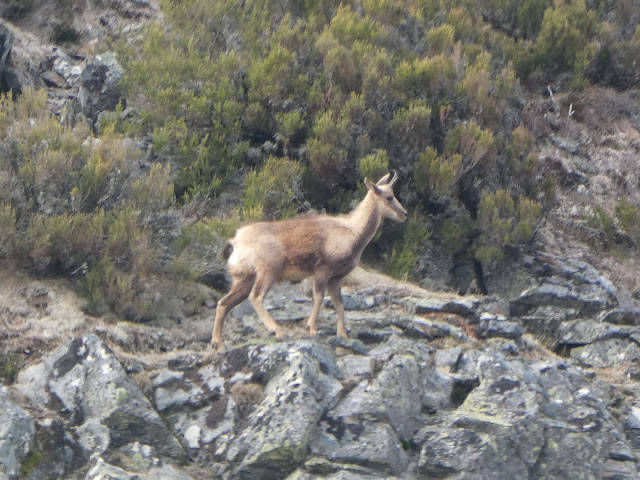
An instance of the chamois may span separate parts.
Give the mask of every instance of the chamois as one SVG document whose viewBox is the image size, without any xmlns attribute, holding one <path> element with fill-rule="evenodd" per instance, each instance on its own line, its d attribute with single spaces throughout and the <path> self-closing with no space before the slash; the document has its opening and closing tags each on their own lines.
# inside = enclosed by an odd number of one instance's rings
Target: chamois
<svg viewBox="0 0 640 480">
<path fill-rule="evenodd" d="M 232 286 L 229 292 L 218 302 L 210 347 L 219 351 L 223 349 L 222 338 L 223 323 L 228 311 L 248 297 L 267 330 L 281 338 L 284 332 L 264 306 L 263 300 L 273 283 L 282 280 L 298 281 L 312 276 L 313 284 L 313 308 L 307 323 L 311 335 L 317 335 L 316 320 L 327 289 L 337 313 L 337 335 L 347 337 L 344 321 L 344 307 L 340 291 L 342 279 L 358 265 L 363 250 L 373 237 L 385 216 L 401 223 L 407 219 L 407 212 L 395 197 L 392 187 L 398 178 L 394 171 L 393 177 L 388 173 L 375 184 L 365 177 L 364 183 L 368 191 L 363 200 L 348 214 L 333 216 L 321 214 L 308 214 L 284 220 L 258 222 L 241 227 L 226 246 L 223 253 L 228 260 L 228 269 L 232 277 Z"/>
</svg>

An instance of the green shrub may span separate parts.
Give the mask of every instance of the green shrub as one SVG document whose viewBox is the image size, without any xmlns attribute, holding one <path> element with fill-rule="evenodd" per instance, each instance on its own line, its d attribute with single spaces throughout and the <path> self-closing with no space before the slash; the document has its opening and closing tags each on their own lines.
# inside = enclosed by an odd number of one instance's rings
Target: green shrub
<svg viewBox="0 0 640 480">
<path fill-rule="evenodd" d="M 132 271 L 139 274 L 147 273 L 151 266 L 154 253 L 149 244 L 149 235 L 140 224 L 138 211 L 129 206 L 115 210 L 111 215 L 108 223 L 105 247 L 105 253 L 115 266 L 124 271 Z"/>
<path fill-rule="evenodd" d="M 429 144 L 431 137 L 431 110 L 424 100 L 414 100 L 404 108 L 396 110 L 390 125 L 390 131 L 396 148 L 397 156 L 413 158 Z"/>
<path fill-rule="evenodd" d="M 173 204 L 175 199 L 174 192 L 174 186 L 171 177 L 171 168 L 169 164 L 163 165 L 156 163 L 149 170 L 148 174 L 134 181 L 131 187 L 131 202 L 134 207 L 147 215 L 158 213 L 168 208 Z"/>
<path fill-rule="evenodd" d="M 472 228 L 472 223 L 469 217 L 462 212 L 454 218 L 448 218 L 442 222 L 438 229 L 437 233 L 440 239 L 440 243 L 445 250 L 453 254 L 460 252 L 469 244 L 469 238 Z"/>
<path fill-rule="evenodd" d="M 84 310 L 88 313 L 94 315 L 103 315 L 109 312 L 125 315 L 130 320 L 136 320 L 134 305 L 137 293 L 134 287 L 134 276 L 123 272 L 116 268 L 108 258 L 104 257 L 88 270 L 87 274 L 82 278 L 82 289 L 87 301 Z"/>
<path fill-rule="evenodd" d="M 448 132 L 445 140 L 444 151 L 445 155 L 459 154 L 461 157 L 461 165 L 459 168 L 461 173 L 472 169 L 476 166 L 481 164 L 487 159 L 491 157 L 495 147 L 495 143 L 492 131 L 487 129 L 483 129 L 472 120 L 468 122 L 460 123 Z"/>
<path fill-rule="evenodd" d="M 439 156 L 433 147 L 429 147 L 422 152 L 414 166 L 414 178 L 416 190 L 426 197 L 443 197 L 451 194 L 451 189 L 457 180 L 462 163 L 462 159 L 461 155 L 455 153 L 445 157 Z"/>
<path fill-rule="evenodd" d="M 636 246 L 640 248 L 640 207 L 634 203 L 627 200 L 620 200 L 615 207 L 615 215 L 617 220 L 624 231 L 631 236 Z"/>
<path fill-rule="evenodd" d="M 19 358 L 17 354 L 10 352 L 0 352 L 0 379 L 4 379 L 7 384 L 11 384 L 15 382 L 15 381 L 19 372 Z"/>
<path fill-rule="evenodd" d="M 10 204 L 0 203 L 0 257 L 4 257 L 12 255 L 16 239 L 16 215 L 15 210 Z"/>
<path fill-rule="evenodd" d="M 421 251 L 424 244 L 430 235 L 429 231 L 422 217 L 416 211 L 408 217 L 407 221 L 399 227 L 400 232 L 399 239 L 393 243 L 390 256 L 386 260 L 385 271 L 398 278 L 407 279 L 415 267 L 417 259 Z"/>
<path fill-rule="evenodd" d="M 445 23 L 439 26 L 431 28 L 426 34 L 426 39 L 429 49 L 434 53 L 444 53 L 446 54 L 452 52 L 455 43 L 454 39 L 455 35 L 455 29 L 450 25 Z"/>
<path fill-rule="evenodd" d="M 49 273 L 62 274 L 71 272 L 86 263 L 101 256 L 104 245 L 104 232 L 106 220 L 104 212 L 100 210 L 95 214 L 67 214 L 48 216 L 37 214 L 31 217 L 26 234 L 22 239 L 18 249 L 24 252 L 34 268 L 41 273 Z"/>
<path fill-rule="evenodd" d="M 580 87 L 584 85 L 586 72 L 597 51 L 595 36 L 599 27 L 595 11 L 588 9 L 584 0 L 558 3 L 554 8 L 550 7 L 545 10 L 539 33 L 530 50 L 520 50 L 516 57 L 516 65 L 519 73 L 525 77 L 539 67 L 548 75 L 563 72 L 570 72 L 572 76 L 574 87 Z"/>
<path fill-rule="evenodd" d="M 313 129 L 313 135 L 307 144 L 310 168 L 325 183 L 334 184 L 343 179 L 349 166 L 348 151 L 351 141 L 348 119 L 342 118 L 337 118 L 330 112 L 325 112 L 317 117 Z"/>
<path fill-rule="evenodd" d="M 305 123 L 303 115 L 300 110 L 295 110 L 288 112 L 283 112 L 276 115 L 276 118 L 278 126 L 278 130 L 286 139 L 288 145 L 291 141 L 291 139 L 304 129 Z"/>
<path fill-rule="evenodd" d="M 385 150 L 379 150 L 361 158 L 359 162 L 359 168 L 361 177 L 365 178 L 365 177 L 375 181 L 389 171 L 389 163 L 387 153 Z"/>
<path fill-rule="evenodd" d="M 592 228 L 602 233 L 602 239 L 605 248 L 609 247 L 615 242 L 616 232 L 615 220 L 603 207 L 595 205 L 597 206 L 592 207 L 587 218 L 587 225 Z"/>
<path fill-rule="evenodd" d="M 303 170 L 299 163 L 289 159 L 270 156 L 260 170 L 255 170 L 248 173 L 245 178 L 246 191 L 244 197 L 243 210 L 245 218 L 260 218 L 265 217 L 270 219 L 287 217 L 296 213 L 298 205 L 302 197 L 301 185 Z"/>
<path fill-rule="evenodd" d="M 537 202 L 522 196 L 516 197 L 506 190 L 500 189 L 494 192 L 486 192 L 482 195 L 479 205 L 477 223 L 481 233 L 476 243 L 475 252 L 476 257 L 486 265 L 490 266 L 500 261 L 503 257 L 503 248 L 507 245 L 517 246 L 528 242 L 531 238 L 542 211 L 541 205 Z"/>
</svg>

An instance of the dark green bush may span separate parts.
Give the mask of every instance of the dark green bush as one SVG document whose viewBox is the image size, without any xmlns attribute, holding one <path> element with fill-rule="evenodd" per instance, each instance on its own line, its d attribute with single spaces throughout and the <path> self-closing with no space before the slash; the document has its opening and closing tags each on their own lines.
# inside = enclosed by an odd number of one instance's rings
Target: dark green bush
<svg viewBox="0 0 640 480">
<path fill-rule="evenodd" d="M 266 218 L 271 219 L 288 217 L 296 213 L 302 200 L 301 184 L 303 171 L 301 166 L 293 160 L 270 156 L 260 170 L 251 171 L 246 175 L 245 182 L 246 188 L 243 206 L 243 218 L 254 219 Z"/>
<path fill-rule="evenodd" d="M 640 206 L 627 200 L 620 200 L 615 207 L 615 216 L 621 227 L 626 233 L 630 235 L 637 247 L 640 247 Z"/>
<path fill-rule="evenodd" d="M 475 256 L 487 266 L 491 266 L 503 259 L 503 248 L 508 245 L 515 246 L 524 244 L 530 240 L 542 212 L 542 206 L 537 202 L 523 196 L 516 197 L 506 190 L 502 189 L 496 191 L 483 194 L 479 205 L 478 218 L 477 222 L 481 235 L 476 243 Z"/>
</svg>

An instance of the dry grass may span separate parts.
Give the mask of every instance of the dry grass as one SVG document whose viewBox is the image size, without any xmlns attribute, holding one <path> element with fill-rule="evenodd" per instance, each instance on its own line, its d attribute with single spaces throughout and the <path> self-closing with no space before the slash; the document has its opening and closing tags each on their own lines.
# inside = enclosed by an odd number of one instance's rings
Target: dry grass
<svg viewBox="0 0 640 480">
<path fill-rule="evenodd" d="M 436 292 L 425 289 L 409 282 L 398 280 L 390 276 L 371 270 L 366 270 L 358 265 L 345 279 L 344 282 L 345 287 L 355 290 L 368 289 L 374 289 L 397 296 L 412 296 L 424 298 L 433 298 L 446 300 L 463 298 L 455 293 L 447 292 Z M 465 296 L 464 298 L 470 298 L 470 296 Z"/>
</svg>

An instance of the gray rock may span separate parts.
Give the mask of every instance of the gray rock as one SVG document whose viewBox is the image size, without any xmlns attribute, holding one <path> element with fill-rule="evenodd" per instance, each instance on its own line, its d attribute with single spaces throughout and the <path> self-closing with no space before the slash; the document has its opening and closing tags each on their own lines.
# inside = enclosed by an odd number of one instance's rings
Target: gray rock
<svg viewBox="0 0 640 480">
<path fill-rule="evenodd" d="M 373 308 L 376 304 L 375 297 L 371 296 L 355 295 L 347 293 L 343 293 L 342 296 L 345 310 L 349 311 L 354 310 L 367 310 Z"/>
<path fill-rule="evenodd" d="M 438 432 L 426 441 L 420 453 L 418 472 L 430 478 L 440 478 L 463 472 L 471 479 L 474 473 L 480 478 L 490 478 L 493 473 L 498 472 L 506 478 L 515 479 L 529 479 L 527 467 L 523 460 L 517 457 L 517 452 L 514 445 L 509 445 L 498 437 L 464 428 Z"/>
<path fill-rule="evenodd" d="M 629 410 L 624 420 L 624 432 L 632 447 L 636 449 L 640 449 L 640 408 L 633 406 L 629 408 Z"/>
<path fill-rule="evenodd" d="M 229 446 L 226 456 L 227 460 L 235 465 L 235 478 L 254 478 L 275 479 L 291 473 L 305 458 L 311 437 L 323 413 L 335 403 L 342 389 L 341 384 L 328 373 L 338 371 L 336 364 L 330 361 L 331 353 L 314 344 L 301 344 L 289 349 L 286 344 L 277 344 L 247 351 L 249 365 L 258 366 L 263 372 L 261 376 L 269 379 L 264 388 L 265 398 L 247 418 L 248 425 Z"/>
<path fill-rule="evenodd" d="M 582 364 L 588 366 L 602 368 L 625 365 L 640 361 L 640 348 L 636 342 L 627 339 L 615 338 L 606 340 L 597 341 L 588 345 L 571 349 L 570 356 Z"/>
<path fill-rule="evenodd" d="M 159 479 L 166 480 L 193 480 L 193 478 L 185 473 L 178 470 L 174 467 L 169 465 L 147 469 L 149 470 L 145 472 L 129 472 L 123 469 L 106 463 L 100 458 L 95 465 L 89 470 L 83 480 L 155 480 Z"/>
<path fill-rule="evenodd" d="M 633 462 L 625 461 L 618 461 L 613 459 L 609 459 L 604 464 L 602 468 L 602 473 L 601 480 L 633 480 L 638 478 L 638 472 Z"/>
<path fill-rule="evenodd" d="M 118 83 L 124 72 L 117 60 L 113 52 L 107 52 L 90 59 L 86 65 L 80 76 L 80 86 L 78 97 L 83 113 L 95 122 L 98 118 L 98 114 L 107 110 L 114 110 L 120 101 L 121 97 L 121 92 Z"/>
<path fill-rule="evenodd" d="M 189 380 L 184 378 L 184 372 L 180 371 L 167 370 L 163 370 L 153 379 L 154 393 L 154 402 L 158 411 L 164 411 L 169 409 L 187 405 L 195 407 L 199 406 L 204 400 L 204 391 L 200 387 Z"/>
<path fill-rule="evenodd" d="M 608 289 L 597 283 L 587 283 L 575 285 L 565 282 L 552 283 L 548 281 L 541 285 L 525 290 L 519 297 L 510 303 L 510 309 L 511 315 L 518 316 L 526 315 L 538 307 L 551 305 L 566 308 L 576 309 L 583 315 L 591 315 L 603 310 L 611 308 L 617 304 L 617 300 Z"/>
<path fill-rule="evenodd" d="M 58 411 L 70 426 L 77 426 L 88 431 L 96 431 L 96 421 L 108 429 L 110 448 L 120 448 L 133 441 L 138 441 L 154 446 L 161 455 L 177 459 L 185 459 L 185 452 L 167 428 L 164 422 L 153 408 L 135 382 L 130 378 L 105 344 L 95 334 L 84 337 L 78 337 L 69 343 L 44 356 L 41 362 L 20 371 L 15 387 L 36 404 L 47 405 Z M 97 451 L 103 448 L 101 440 L 96 442 Z M 91 422 L 91 426 L 81 427 L 87 422 Z M 91 442 L 85 441 L 84 446 L 88 446 Z M 100 433 L 101 438 L 106 434 Z"/>
<path fill-rule="evenodd" d="M 422 402 L 421 373 L 417 360 L 413 355 L 405 354 L 396 354 L 373 381 L 365 380 L 361 381 L 334 410 L 327 415 L 335 421 L 345 421 L 349 420 L 357 423 L 359 418 L 373 419 L 377 421 L 388 421 L 401 437 L 407 439 L 412 437 L 415 430 L 420 421 Z"/>
<path fill-rule="evenodd" d="M 640 325 L 640 311 L 634 309 L 628 308 L 618 308 L 603 313 L 599 316 L 599 320 L 602 322 L 625 325 L 632 325 L 636 326 Z"/>
<path fill-rule="evenodd" d="M 502 316 L 483 313 L 481 315 L 478 323 L 476 332 L 479 338 L 490 338 L 499 337 L 511 339 L 517 339 L 521 337 L 525 330 L 519 323 L 512 321 L 508 321 Z"/>
<path fill-rule="evenodd" d="M 9 479 L 16 479 L 20 477 L 22 463 L 32 450 L 35 436 L 35 424 L 33 418 L 23 409 L 8 398 L 8 393 L 6 387 L 0 385 L 0 471 L 4 472 Z"/>
<path fill-rule="evenodd" d="M 451 313 L 467 317 L 475 317 L 475 308 L 481 303 L 474 297 L 466 296 L 455 298 L 436 298 L 438 297 L 427 298 L 405 297 L 400 301 L 410 313 L 420 314 L 425 313 L 439 312 L 446 313 Z"/>
<path fill-rule="evenodd" d="M 22 86 L 18 72 L 11 67 L 7 62 L 10 54 L 13 48 L 14 38 L 13 32 L 0 20 L 0 92 L 6 92 L 13 91 L 17 93 L 21 92 Z"/>
<path fill-rule="evenodd" d="M 398 474 L 407 468 L 408 458 L 396 434 L 390 425 L 383 423 L 359 422 L 348 422 L 340 419 L 334 420 L 328 419 L 320 423 L 320 430 L 313 439 L 310 446 L 312 454 L 327 457 L 333 461 L 360 465 L 384 473 Z"/>
<path fill-rule="evenodd" d="M 375 362 L 373 358 L 363 355 L 347 355 L 340 358 L 338 364 L 345 378 L 358 377 L 371 378 L 373 375 L 375 367 Z"/>
</svg>

